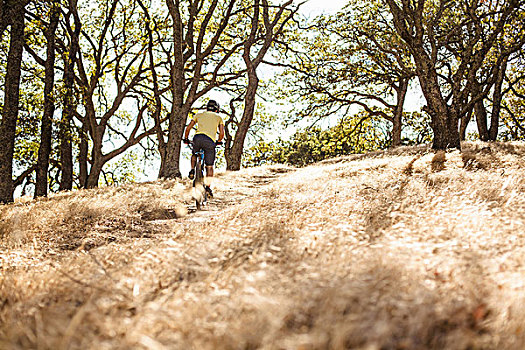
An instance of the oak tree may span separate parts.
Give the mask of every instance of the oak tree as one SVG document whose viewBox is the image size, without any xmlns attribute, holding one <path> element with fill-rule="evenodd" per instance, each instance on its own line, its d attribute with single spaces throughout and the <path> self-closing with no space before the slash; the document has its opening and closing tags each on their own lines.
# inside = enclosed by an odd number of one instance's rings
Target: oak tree
<svg viewBox="0 0 525 350">
<path fill-rule="evenodd" d="M 274 43 L 283 36 L 288 23 L 295 15 L 299 7 L 291 7 L 293 1 L 288 1 L 279 6 L 270 6 L 267 0 L 254 0 L 252 5 L 247 9 L 246 13 L 251 20 L 249 25 L 250 31 L 247 37 L 244 39 L 242 57 L 246 67 L 247 81 L 247 85 L 244 93 L 243 102 L 244 107 L 242 116 L 240 120 L 235 122 L 235 136 L 230 128 L 228 127 L 225 148 L 225 154 L 228 170 L 240 170 L 245 140 L 254 117 L 255 111 L 257 91 L 259 87 L 259 78 L 257 70 L 264 61 L 266 55 Z M 230 121 L 227 126 L 233 125 Z"/>
<path fill-rule="evenodd" d="M 13 179 L 13 156 L 15 140 L 15 135 L 19 112 L 20 82 L 22 57 L 24 45 L 25 13 L 28 0 L 4 0 L 2 18 L 2 24 L 1 33 L 3 33 L 5 27 L 10 26 L 9 40 L 10 44 L 6 68 L 6 72 L 4 84 L 4 102 L 2 112 L 2 117 L 0 123 L 0 203 L 12 202 L 14 186 Z"/>
<path fill-rule="evenodd" d="M 386 0 L 397 32 L 406 44 L 413 58 L 419 82 L 427 103 L 426 110 L 431 116 L 434 135 L 432 147 L 436 149 L 461 148 L 460 142 L 459 121 L 471 112 L 476 104 L 487 96 L 496 83 L 506 60 L 510 53 L 523 45 L 524 33 L 522 29 L 525 22 L 516 20 L 522 17 L 524 4 L 522 0 L 496 1 L 479 1 L 457 2 L 445 0 Z M 505 27 L 512 23 L 516 25 L 516 36 L 509 39 L 503 48 L 499 50 L 499 45 L 506 37 Z"/>
</svg>

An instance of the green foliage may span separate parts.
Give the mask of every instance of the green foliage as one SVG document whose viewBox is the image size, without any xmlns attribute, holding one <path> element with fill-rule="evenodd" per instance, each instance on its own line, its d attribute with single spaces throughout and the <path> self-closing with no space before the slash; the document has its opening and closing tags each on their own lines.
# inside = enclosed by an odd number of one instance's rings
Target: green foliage
<svg viewBox="0 0 525 350">
<path fill-rule="evenodd" d="M 403 117 L 404 122 L 403 126 L 402 137 L 402 143 L 405 145 L 417 145 L 427 143 L 431 143 L 433 138 L 433 132 L 431 126 L 431 119 L 429 115 L 425 113 L 415 112 L 405 113 Z"/>
<path fill-rule="evenodd" d="M 255 166 L 272 163 L 283 163 L 296 166 L 303 166 L 329 158 L 345 155 L 366 152 L 384 148 L 388 146 L 388 140 L 387 133 L 383 132 L 382 121 L 376 117 L 363 113 L 354 117 L 341 119 L 338 124 L 328 129 L 324 130 L 317 126 L 297 131 L 289 141 L 280 140 L 274 143 L 262 141 L 247 150 L 244 160 L 245 166 Z"/>
<path fill-rule="evenodd" d="M 20 103 L 19 119 L 17 124 L 13 164 L 15 169 L 15 175 L 24 171 L 34 165 L 37 161 L 40 138 L 40 122 L 42 111 L 43 97 L 39 89 L 39 82 L 36 78 L 31 86 L 29 82 L 30 76 L 25 76 L 22 82 L 22 87 L 26 88 L 20 91 Z"/>
<path fill-rule="evenodd" d="M 520 58 L 508 75 L 512 88 L 502 102 L 502 111 L 499 138 L 504 141 L 525 140 L 525 83 L 524 79 L 525 69 L 525 57 L 520 57 Z"/>
<path fill-rule="evenodd" d="M 143 171 L 137 166 L 140 164 L 139 160 L 142 156 L 136 151 L 126 153 L 121 157 L 113 162 L 106 164 L 101 180 L 101 184 L 108 185 L 118 185 L 135 182 L 137 176 Z"/>
</svg>

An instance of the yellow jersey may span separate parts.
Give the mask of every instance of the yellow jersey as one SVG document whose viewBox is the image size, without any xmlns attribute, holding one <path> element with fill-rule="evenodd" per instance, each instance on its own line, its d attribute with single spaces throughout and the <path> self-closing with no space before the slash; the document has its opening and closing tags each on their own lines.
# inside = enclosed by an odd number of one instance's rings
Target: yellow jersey
<svg viewBox="0 0 525 350">
<path fill-rule="evenodd" d="M 197 125 L 197 129 L 196 134 L 203 134 L 208 136 L 214 141 L 216 141 L 216 137 L 219 125 L 225 125 L 222 119 L 217 113 L 208 111 L 207 112 L 197 113 L 193 118 Z"/>
</svg>

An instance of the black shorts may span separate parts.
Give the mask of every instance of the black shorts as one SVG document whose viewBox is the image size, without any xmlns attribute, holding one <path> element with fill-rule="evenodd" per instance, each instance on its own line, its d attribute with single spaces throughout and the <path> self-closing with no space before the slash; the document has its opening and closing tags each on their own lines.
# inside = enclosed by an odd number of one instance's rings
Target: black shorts
<svg viewBox="0 0 525 350">
<path fill-rule="evenodd" d="M 216 144 L 211 138 L 206 135 L 202 134 L 196 134 L 193 139 L 193 155 L 200 151 L 204 149 L 204 157 L 205 165 L 209 166 L 213 166 L 215 161 L 216 155 L 216 149 L 215 151 Z"/>
</svg>

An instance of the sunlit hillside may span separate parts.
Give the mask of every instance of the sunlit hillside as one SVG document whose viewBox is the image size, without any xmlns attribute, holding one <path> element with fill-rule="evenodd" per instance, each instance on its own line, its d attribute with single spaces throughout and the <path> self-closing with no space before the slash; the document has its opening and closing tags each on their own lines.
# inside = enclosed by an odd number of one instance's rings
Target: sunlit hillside
<svg viewBox="0 0 525 350">
<path fill-rule="evenodd" d="M 203 211 L 195 212 L 189 180 L 164 181 L 58 194 L 36 201 L 24 198 L 11 205 L 0 206 L 0 349 L 467 349 L 525 349 L 525 143 L 463 143 L 464 152 L 434 152 L 423 146 L 331 159 L 299 170 L 279 165 L 222 173 L 213 181 L 215 197 Z"/>
</svg>

